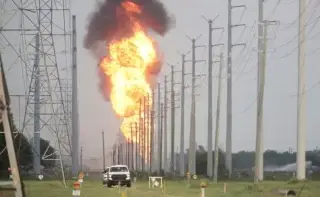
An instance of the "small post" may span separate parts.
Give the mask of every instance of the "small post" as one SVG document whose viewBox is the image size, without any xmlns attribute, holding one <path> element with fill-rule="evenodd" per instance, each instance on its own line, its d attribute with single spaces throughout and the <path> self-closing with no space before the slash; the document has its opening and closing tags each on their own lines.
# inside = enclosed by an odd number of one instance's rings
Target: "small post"
<svg viewBox="0 0 320 197">
<path fill-rule="evenodd" d="M 223 190 L 225 194 L 227 191 L 227 183 L 224 183 L 224 190 Z"/>
<path fill-rule="evenodd" d="M 191 177 L 189 172 L 187 172 L 186 176 L 187 174 L 188 187 L 190 187 L 190 185 Z"/>
<path fill-rule="evenodd" d="M 78 177 L 78 181 L 81 185 L 83 183 L 84 173 L 82 172 L 80 172 Z"/>
<path fill-rule="evenodd" d="M 12 172 L 11 168 L 8 168 L 9 176 L 9 180 L 12 180 L 13 176 L 12 177 Z"/>
<path fill-rule="evenodd" d="M 79 197 L 81 192 L 80 191 L 80 183 L 79 182 L 75 182 L 73 185 L 73 192 L 72 193 L 73 197 Z"/>
<path fill-rule="evenodd" d="M 204 197 L 205 197 L 205 190 L 207 186 L 206 182 L 202 181 L 200 184 L 201 195 L 199 196 Z"/>
</svg>

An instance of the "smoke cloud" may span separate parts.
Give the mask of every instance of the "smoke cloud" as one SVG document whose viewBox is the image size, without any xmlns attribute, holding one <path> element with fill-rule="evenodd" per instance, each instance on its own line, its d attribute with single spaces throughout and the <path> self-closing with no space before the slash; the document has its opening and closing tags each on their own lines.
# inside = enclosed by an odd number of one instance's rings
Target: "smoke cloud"
<svg viewBox="0 0 320 197">
<path fill-rule="evenodd" d="M 129 28 L 125 29 L 127 24 L 130 23 L 129 19 L 124 17 L 119 17 L 119 12 L 120 4 L 125 1 L 130 1 L 128 0 L 106 0 L 98 4 L 97 9 L 91 16 L 89 22 L 87 29 L 87 33 L 85 37 L 84 43 L 84 47 L 90 50 L 94 53 L 96 52 L 95 47 L 98 42 L 104 42 L 112 39 L 116 36 L 126 36 L 124 35 L 117 35 L 121 32 L 121 34 L 125 33 L 130 34 L 132 30 Z M 136 16 L 147 29 L 151 29 L 160 35 L 164 36 L 173 25 L 173 18 L 169 16 L 169 15 L 163 4 L 157 0 L 129 0 L 138 5 L 142 8 L 142 13 Z M 122 31 L 117 31 L 120 29 Z"/>
<path fill-rule="evenodd" d="M 167 33 L 170 28 L 173 27 L 174 23 L 173 17 L 170 17 L 163 4 L 158 0 L 105 0 L 102 2 L 98 3 L 96 10 L 90 17 L 88 26 L 87 27 L 87 33 L 84 39 L 84 47 L 91 51 L 91 52 L 97 60 L 107 55 L 108 51 L 106 46 L 107 42 L 119 38 L 121 38 L 132 35 L 133 31 L 131 24 L 131 20 L 124 13 L 121 3 L 128 1 L 136 4 L 141 8 L 141 12 L 134 15 L 134 16 L 146 30 L 152 30 L 157 34 L 163 36 Z M 102 70 L 98 69 L 98 74 L 100 81 L 99 87 L 104 99 L 109 100 L 110 90 L 111 87 L 110 78 L 102 73 Z M 163 57 L 161 54 L 158 62 L 148 69 L 146 75 L 148 83 L 152 86 L 155 82 L 155 76 L 161 71 Z"/>
</svg>

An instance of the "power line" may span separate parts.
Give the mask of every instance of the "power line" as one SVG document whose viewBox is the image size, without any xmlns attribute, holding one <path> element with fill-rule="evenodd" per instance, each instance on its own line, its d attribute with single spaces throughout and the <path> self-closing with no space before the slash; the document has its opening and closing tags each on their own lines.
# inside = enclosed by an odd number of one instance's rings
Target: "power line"
<svg viewBox="0 0 320 197">
<path fill-rule="evenodd" d="M 300 15 L 306 13 L 311 3 L 311 1 L 309 1 L 302 13 L 299 13 L 297 18 L 293 21 L 287 24 L 287 26 L 283 29 L 287 29 L 290 28 L 296 23 L 299 21 Z"/>
<path fill-rule="evenodd" d="M 294 37 L 285 43 L 275 47 L 277 49 L 281 48 L 291 43 L 297 39 L 299 35 L 299 32 L 294 36 Z M 300 30 L 299 31 L 304 31 L 310 24 L 314 24 L 316 21 L 317 23 L 320 18 L 320 16 L 318 17 L 316 18 L 318 19 L 314 19 L 316 20 L 310 23 L 310 21 L 312 18 L 311 16 L 310 19 L 307 21 L 305 26 Z M 314 7 L 314 11 L 313 14 L 315 13 L 316 9 L 320 4 L 320 2 Z M 310 30 L 308 34 L 307 32 L 307 35 L 312 32 Z M 310 3 L 312 1 L 309 1 L 309 5 Z M 312 30 L 314 28 L 313 26 Z"/>
</svg>

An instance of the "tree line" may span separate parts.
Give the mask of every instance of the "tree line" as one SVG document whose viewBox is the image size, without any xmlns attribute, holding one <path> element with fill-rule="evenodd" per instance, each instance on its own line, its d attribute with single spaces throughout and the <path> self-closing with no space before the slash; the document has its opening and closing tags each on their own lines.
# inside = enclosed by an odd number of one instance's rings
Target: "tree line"
<svg viewBox="0 0 320 197">
<path fill-rule="evenodd" d="M 273 150 L 266 150 L 264 153 L 264 166 L 283 166 L 297 162 L 296 161 L 296 152 L 288 151 L 284 152 L 280 152 Z M 251 170 L 254 164 L 255 155 L 255 151 L 241 151 L 232 154 L 232 158 L 233 168 L 236 170 Z M 206 175 L 207 171 L 207 152 L 201 144 L 197 149 L 196 156 L 196 171 L 197 175 Z M 312 165 L 320 167 L 320 152 L 316 150 L 312 151 L 306 151 L 306 161 L 311 161 Z M 221 149 L 219 152 L 219 172 L 224 173 L 225 171 L 225 154 Z M 184 157 L 187 158 L 188 154 L 188 149 Z M 213 164 L 214 162 L 214 150 L 213 152 Z"/>
<path fill-rule="evenodd" d="M 11 129 L 17 160 L 20 170 L 27 172 L 32 171 L 33 167 L 33 155 L 38 153 L 34 153 L 32 145 L 32 140 L 29 141 L 23 133 L 19 132 L 14 124 L 11 124 Z M 8 154 L 6 148 L 6 143 L 4 134 L 3 129 L 3 125 L 1 121 L 0 126 L 0 177 L 8 177 L 8 168 L 10 167 L 9 162 Z M 50 145 L 49 141 L 41 138 L 40 141 L 40 156 L 45 154 L 49 155 L 54 154 L 49 158 L 56 158 L 55 149 Z M 55 160 L 47 160 L 41 159 L 41 165 L 45 168 L 52 168 L 55 164 Z M 13 114 L 9 112 L 9 118 L 11 123 L 13 123 Z"/>
</svg>

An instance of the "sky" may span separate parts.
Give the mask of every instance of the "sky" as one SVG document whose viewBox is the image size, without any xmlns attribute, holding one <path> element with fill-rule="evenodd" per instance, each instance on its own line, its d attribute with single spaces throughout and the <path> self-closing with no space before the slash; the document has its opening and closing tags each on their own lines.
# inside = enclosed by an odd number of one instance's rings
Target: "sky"
<svg viewBox="0 0 320 197">
<path fill-rule="evenodd" d="M 265 91 L 264 108 L 264 148 L 283 151 L 296 149 L 297 105 L 297 83 L 298 57 L 297 53 L 298 15 L 298 0 L 267 0 L 264 4 L 264 20 L 276 21 L 280 24 L 268 27 L 268 46 Z M 238 0 L 231 3 L 235 5 L 246 5 L 246 9 L 238 8 L 232 10 L 232 24 L 243 24 L 247 26 L 233 28 L 233 44 L 246 43 L 246 46 L 233 46 L 233 56 L 232 72 L 233 76 L 233 107 L 232 111 L 233 117 L 233 152 L 244 150 L 254 150 L 255 144 L 257 93 L 257 34 L 258 4 L 255 0 Z M 101 158 L 102 153 L 101 132 L 106 131 L 106 145 L 109 149 L 116 140 L 121 120 L 114 112 L 110 103 L 104 100 L 98 88 L 97 61 L 83 46 L 83 42 L 89 15 L 95 10 L 96 2 L 92 1 L 79 0 L 71 4 L 71 13 L 77 17 L 78 69 L 79 108 L 80 124 L 80 142 L 84 149 L 84 157 L 93 158 Z M 208 24 L 201 15 L 207 18 L 213 18 L 219 15 L 214 23 L 214 27 L 225 27 L 224 31 L 213 31 L 213 44 L 227 43 L 227 0 L 162 0 L 168 10 L 175 18 L 176 25 L 163 37 L 156 37 L 164 54 L 165 63 L 176 64 L 175 71 L 181 71 L 181 58 L 178 52 L 184 53 L 191 50 L 191 43 L 186 34 L 191 38 L 201 36 L 197 41 L 197 45 L 208 45 Z M 306 77 L 307 89 L 305 93 L 307 98 L 306 117 L 307 149 L 313 149 L 320 145 L 320 136 L 318 134 L 320 110 L 317 102 L 320 98 L 320 74 L 320 67 L 316 65 L 320 60 L 320 3 L 316 0 L 309 0 L 307 7 L 307 22 Z M 196 116 L 196 138 L 197 144 L 207 146 L 207 114 L 208 90 L 207 63 L 196 63 L 196 73 L 202 76 L 197 79 Z M 23 80 L 17 80 L 21 67 L 13 65 L 15 53 L 8 46 L 2 53 L 7 54 L 4 59 L 7 69 L 7 76 L 11 94 L 23 94 Z M 220 124 L 221 135 L 219 140 L 221 148 L 225 147 L 226 120 L 226 64 L 224 59 L 222 79 L 221 117 Z M 186 92 L 185 115 L 185 147 L 188 147 L 191 98 L 191 90 L 187 87 Z M 175 131 L 176 135 L 176 145 L 175 149 L 179 149 L 180 121 L 180 107 L 176 111 Z M 214 63 L 214 94 L 213 109 L 215 115 L 218 77 L 218 63 Z M 196 55 L 197 60 L 207 60 L 208 52 L 207 48 L 197 48 Z M 170 67 L 164 64 L 158 79 L 159 82 L 163 83 L 164 76 L 170 73 Z M 16 122 L 19 118 L 17 97 L 12 100 Z M 216 61 L 221 51 L 226 52 L 226 47 L 222 48 L 215 47 L 213 56 Z M 178 83 L 181 79 L 181 72 L 176 72 L 175 76 Z M 191 85 L 191 77 L 186 75 L 186 85 Z M 186 68 L 187 72 L 191 72 L 191 64 L 187 63 Z M 175 86 L 176 92 L 181 92 L 179 83 Z M 6 34 L 7 37 L 14 41 L 14 36 Z M 215 116 L 213 116 L 213 126 L 215 130 Z M 58 46 L 63 40 L 56 41 Z M 170 127 L 170 121 L 168 121 L 168 130 Z M 178 107 L 180 102 L 177 97 Z"/>
</svg>

